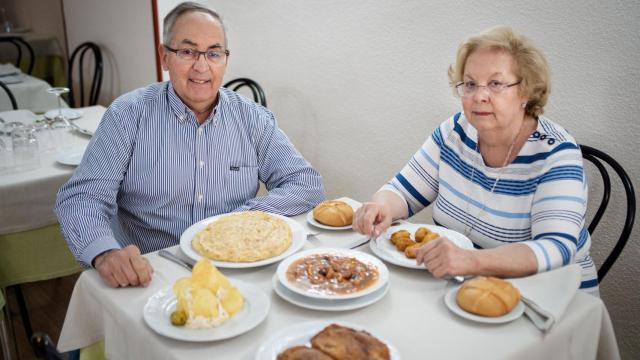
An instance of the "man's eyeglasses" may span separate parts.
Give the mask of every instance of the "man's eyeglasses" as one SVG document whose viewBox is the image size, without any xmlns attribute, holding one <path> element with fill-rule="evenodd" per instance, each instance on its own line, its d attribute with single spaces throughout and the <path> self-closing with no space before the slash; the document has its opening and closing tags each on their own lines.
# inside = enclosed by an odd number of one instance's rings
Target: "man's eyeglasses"
<svg viewBox="0 0 640 360">
<path fill-rule="evenodd" d="M 187 61 L 195 61 L 199 60 L 200 56 L 204 55 L 207 61 L 212 64 L 219 65 L 225 63 L 227 57 L 229 56 L 230 52 L 229 50 L 222 51 L 214 50 L 201 51 L 194 49 L 190 48 L 186 48 L 174 49 L 168 46 L 163 45 L 165 49 L 172 52 L 176 54 L 178 58 Z"/>
<path fill-rule="evenodd" d="M 498 81 L 491 81 L 486 85 L 478 85 L 473 81 L 469 81 L 458 83 L 456 87 L 457 94 L 461 97 L 467 97 L 472 96 L 481 88 L 487 88 L 491 94 L 498 94 L 510 87 L 520 84 L 522 80 L 516 82 L 511 84 L 505 84 Z"/>
</svg>

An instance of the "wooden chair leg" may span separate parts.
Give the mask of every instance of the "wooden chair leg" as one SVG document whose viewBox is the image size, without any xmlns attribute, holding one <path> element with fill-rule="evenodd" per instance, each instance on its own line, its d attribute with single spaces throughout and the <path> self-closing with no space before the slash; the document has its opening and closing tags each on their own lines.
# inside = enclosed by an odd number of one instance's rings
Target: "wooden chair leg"
<svg viewBox="0 0 640 360">
<path fill-rule="evenodd" d="M 6 316 L 0 317 L 0 343 L 2 350 L 3 359 L 12 359 L 11 344 L 10 338 L 7 325 Z M 4 311 L 4 308 L 1 310 Z"/>
</svg>

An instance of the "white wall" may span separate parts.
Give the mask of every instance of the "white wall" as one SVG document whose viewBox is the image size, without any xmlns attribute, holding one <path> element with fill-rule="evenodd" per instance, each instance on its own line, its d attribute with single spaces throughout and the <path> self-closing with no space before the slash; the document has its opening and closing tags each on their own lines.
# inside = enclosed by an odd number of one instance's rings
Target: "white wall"
<svg viewBox="0 0 640 360">
<path fill-rule="evenodd" d="M 69 49 L 69 55 L 80 44 L 86 41 L 92 41 L 101 47 L 104 63 L 104 72 L 99 104 L 108 105 L 118 96 L 132 90 L 146 85 L 156 80 L 155 52 L 153 33 L 151 2 L 139 0 L 134 1 L 122 0 L 64 0 L 63 3 Z"/>
<path fill-rule="evenodd" d="M 530 37 L 545 51 L 553 71 L 553 92 L 545 114 L 566 127 L 581 142 L 600 148 L 616 157 L 628 171 L 640 189 L 640 162 L 634 159 L 640 151 L 636 138 L 640 133 L 640 123 L 636 118 L 640 108 L 640 71 L 637 60 L 640 56 L 640 2 L 561 1 L 414 1 L 305 1 L 301 0 L 235 1 L 211 0 L 205 2 L 217 9 L 226 19 L 231 52 L 227 80 L 245 75 L 264 85 L 269 105 L 296 146 L 321 171 L 330 197 L 346 195 L 364 201 L 402 166 L 437 125 L 460 108 L 459 101 L 453 97 L 447 83 L 446 68 L 453 61 L 458 44 L 467 36 L 498 24 L 509 25 Z M 637 357 L 640 352 L 640 305 L 638 288 L 640 244 L 638 239 L 640 220 L 627 248 L 601 287 L 601 294 L 613 319 L 623 358 Z M 596 262 L 603 260 L 603 250 L 611 247 L 622 210 L 623 201 L 615 194 L 609 221 L 602 223 L 593 240 Z M 169 9 L 180 1 L 160 0 L 160 8 Z"/>
</svg>

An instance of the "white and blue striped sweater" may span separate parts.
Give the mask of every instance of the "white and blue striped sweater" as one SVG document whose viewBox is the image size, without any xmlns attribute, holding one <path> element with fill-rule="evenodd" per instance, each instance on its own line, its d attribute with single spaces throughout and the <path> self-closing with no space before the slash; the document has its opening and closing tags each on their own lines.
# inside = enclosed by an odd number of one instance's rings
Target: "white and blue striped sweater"
<svg viewBox="0 0 640 360">
<path fill-rule="evenodd" d="M 392 190 L 406 201 L 410 217 L 433 202 L 433 219 L 438 224 L 465 233 L 472 229 L 469 236 L 477 248 L 491 248 L 510 243 L 522 243 L 530 247 L 537 259 L 539 273 L 575 262 L 582 266 L 582 288 L 597 294 L 597 276 L 595 266 L 589 255 L 590 237 L 585 226 L 585 215 L 588 191 L 584 173 L 581 152 L 574 139 L 562 127 L 543 117 L 539 118 L 537 128 L 531 135 L 513 162 L 502 169 L 485 166 L 481 154 L 476 150 L 477 132 L 462 113 L 458 113 L 440 125 L 400 172 L 382 188 Z M 500 178 L 491 194 L 496 177 Z"/>
</svg>

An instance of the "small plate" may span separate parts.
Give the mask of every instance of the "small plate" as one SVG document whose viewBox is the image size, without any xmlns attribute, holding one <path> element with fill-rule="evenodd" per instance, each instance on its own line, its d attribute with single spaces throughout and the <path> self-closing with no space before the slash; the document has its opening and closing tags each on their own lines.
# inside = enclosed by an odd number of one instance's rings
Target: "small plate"
<svg viewBox="0 0 640 360">
<path fill-rule="evenodd" d="M 294 346 L 305 345 L 310 346 L 311 338 L 331 324 L 336 324 L 354 329 L 360 331 L 364 330 L 381 341 L 386 344 L 389 349 L 391 360 L 399 360 L 400 356 L 399 352 L 389 341 L 367 328 L 360 325 L 350 323 L 342 321 L 330 321 L 320 320 L 318 321 L 311 321 L 295 324 L 282 329 L 271 336 L 268 340 L 263 341 L 256 354 L 255 360 L 272 360 L 277 358 L 278 354 L 289 348 Z"/>
<path fill-rule="evenodd" d="M 80 151 L 76 151 L 63 153 L 58 153 L 55 160 L 59 163 L 65 165 L 73 166 L 77 166 L 80 164 L 84 154 L 84 150 Z"/>
<path fill-rule="evenodd" d="M 450 290 L 445 296 L 444 299 L 446 305 L 451 311 L 457 315 L 470 320 L 483 323 L 496 324 L 509 322 L 517 319 L 524 313 L 524 306 L 521 300 L 509 313 L 502 316 L 496 317 L 486 317 L 470 313 L 460 308 L 456 301 L 456 295 L 460 286 Z"/>
<path fill-rule="evenodd" d="M 231 280 L 232 284 L 238 288 L 245 300 L 244 306 L 236 315 L 219 326 L 207 329 L 191 329 L 181 326 L 173 326 L 170 321 L 170 315 L 175 309 L 177 300 L 170 287 L 160 290 L 149 298 L 143 309 L 143 317 L 148 326 L 156 332 L 167 337 L 179 340 L 195 342 L 216 341 L 231 338 L 251 330 L 262 322 L 267 316 L 270 305 L 269 298 L 259 288 L 254 285 L 236 280 Z"/>
<path fill-rule="evenodd" d="M 320 223 L 314 219 L 313 213 L 313 209 L 311 211 L 307 213 L 306 219 L 308 223 L 318 228 L 329 230 L 345 230 L 352 229 L 352 225 L 343 226 L 339 227 L 331 226 Z"/>
<path fill-rule="evenodd" d="M 277 274 L 274 274 L 272 281 L 272 286 L 277 295 L 289 302 L 303 308 L 322 311 L 345 311 L 357 309 L 368 306 L 380 300 L 385 296 L 389 289 L 389 284 L 384 285 L 381 289 L 362 297 L 351 299 L 337 300 L 312 298 L 292 292 L 286 287 L 280 283 Z"/>
<path fill-rule="evenodd" d="M 412 238 L 418 228 L 424 227 L 449 239 L 463 249 L 474 249 L 473 244 L 467 237 L 460 233 L 440 226 L 429 224 L 419 224 L 403 223 L 399 225 L 391 227 L 377 238 L 377 241 L 370 241 L 370 248 L 375 255 L 390 263 L 407 268 L 427 270 L 423 265 L 417 265 L 416 259 L 407 258 L 403 252 L 397 250 L 390 240 L 391 234 L 399 230 L 407 230 L 412 234 Z"/>
<path fill-rule="evenodd" d="M 294 254 L 282 261 L 278 266 L 276 273 L 281 284 L 289 290 L 300 295 L 310 298 L 336 300 L 351 299 L 365 296 L 377 291 L 386 285 L 388 281 L 389 275 L 387 267 L 378 258 L 363 252 L 355 250 L 339 248 L 314 248 Z M 361 262 L 375 266 L 378 270 L 378 280 L 373 284 L 367 288 L 354 293 L 344 294 L 328 294 L 308 292 L 304 289 L 298 287 L 293 283 L 288 280 L 286 274 L 289 267 L 292 263 L 307 256 L 318 254 L 327 254 L 338 255 L 348 257 L 354 257 Z"/>
<path fill-rule="evenodd" d="M 307 233 L 298 222 L 290 218 L 278 214 L 268 213 L 271 215 L 280 218 L 288 223 L 291 228 L 292 234 L 292 242 L 288 249 L 279 255 L 274 257 L 252 262 L 229 262 L 210 259 L 211 263 L 217 267 L 226 268 L 247 268 L 263 266 L 276 262 L 293 254 L 303 247 L 306 241 Z M 192 238 L 209 224 L 221 217 L 230 214 L 224 214 L 204 219 L 188 227 L 182 234 L 180 238 L 180 248 L 185 255 L 196 261 L 203 257 L 192 247 Z"/>
<path fill-rule="evenodd" d="M 62 111 L 62 115 L 68 120 L 74 120 L 79 118 L 82 117 L 83 113 L 81 110 L 75 109 L 63 108 Z M 48 111 L 47 111 L 44 116 L 48 119 L 54 119 L 59 113 L 59 109 L 53 109 Z"/>
</svg>

